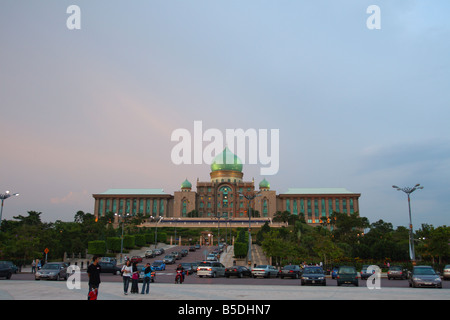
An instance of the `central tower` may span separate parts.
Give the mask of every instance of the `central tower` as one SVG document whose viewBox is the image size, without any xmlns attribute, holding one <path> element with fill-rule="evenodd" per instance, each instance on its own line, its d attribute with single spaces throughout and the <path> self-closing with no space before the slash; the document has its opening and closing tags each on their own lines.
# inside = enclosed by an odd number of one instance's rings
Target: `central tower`
<svg viewBox="0 0 450 320">
<path fill-rule="evenodd" d="M 235 183 L 242 182 L 243 174 L 242 170 L 243 166 L 241 160 L 226 147 L 220 154 L 215 157 L 211 165 L 211 171 L 210 175 L 212 183 L 228 182 Z"/>
</svg>

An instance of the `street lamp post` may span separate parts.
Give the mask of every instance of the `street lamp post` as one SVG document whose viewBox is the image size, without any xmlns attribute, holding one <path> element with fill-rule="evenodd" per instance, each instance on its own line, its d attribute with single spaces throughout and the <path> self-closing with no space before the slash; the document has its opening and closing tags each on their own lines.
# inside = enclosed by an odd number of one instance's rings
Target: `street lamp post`
<svg viewBox="0 0 450 320">
<path fill-rule="evenodd" d="M 124 226 L 125 218 L 129 217 L 130 215 L 131 214 L 127 213 L 124 215 L 116 213 L 113 215 L 117 216 L 122 219 L 122 227 L 121 244 L 120 262 L 121 264 L 122 262 L 123 252 L 123 248 L 124 230 Z"/>
<path fill-rule="evenodd" d="M 254 199 L 259 196 L 261 191 L 258 191 L 260 192 L 249 194 L 244 194 L 240 192 L 239 193 L 240 196 L 242 196 L 248 200 L 248 211 L 249 223 L 248 232 L 249 236 L 248 243 L 248 251 L 247 258 L 248 262 L 247 262 L 250 267 L 251 265 L 252 258 L 251 247 L 252 243 L 251 234 L 251 210 L 250 201 Z"/>
<path fill-rule="evenodd" d="M 17 193 L 11 194 L 10 191 L 6 191 L 5 193 L 1 194 L 0 195 L 1 204 L 0 213 L 0 224 L 1 226 L 2 216 L 3 208 L 4 204 L 4 200 L 12 196 L 19 196 L 19 193 Z"/>
<path fill-rule="evenodd" d="M 154 219 L 155 223 L 155 250 L 157 247 L 157 230 L 158 224 L 163 218 L 162 216 L 156 217 L 151 216 L 150 218 Z"/>
<path fill-rule="evenodd" d="M 417 184 L 413 187 L 405 187 L 401 188 L 395 185 L 392 186 L 393 188 L 399 190 L 397 191 L 402 191 L 407 194 L 408 201 L 409 215 L 409 222 L 410 220 L 409 229 L 409 244 L 410 258 L 413 264 L 415 264 L 415 256 L 414 245 L 413 230 L 411 213 L 410 194 L 419 189 L 423 189 L 423 186 L 420 186 L 420 184 Z"/>
</svg>

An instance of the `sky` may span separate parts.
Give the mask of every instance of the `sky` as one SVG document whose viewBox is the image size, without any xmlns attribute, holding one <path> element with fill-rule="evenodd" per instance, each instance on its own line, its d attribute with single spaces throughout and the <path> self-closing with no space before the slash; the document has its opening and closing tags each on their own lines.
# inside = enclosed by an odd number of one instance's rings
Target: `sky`
<svg viewBox="0 0 450 320">
<path fill-rule="evenodd" d="M 396 227 L 409 225 L 407 196 L 391 186 L 412 187 L 418 182 L 425 188 L 412 193 L 413 228 L 418 229 L 422 224 L 449 225 L 450 195 L 450 3 L 446 0 L 404 0 L 392 1 L 370 0 L 309 1 L 291 0 L 165 0 L 27 1 L 5 0 L 0 3 L 0 130 L 1 137 L 0 190 L 17 192 L 21 195 L 4 201 L 3 220 L 32 211 L 42 212 L 42 221 L 73 221 L 76 211 L 94 212 L 93 195 L 114 188 L 161 188 L 172 195 L 186 178 L 192 182 L 209 180 L 209 164 L 174 164 L 170 154 L 177 142 L 171 141 L 172 131 L 182 128 L 194 133 L 194 121 L 201 121 L 204 129 L 279 129 L 279 171 L 274 175 L 260 176 L 261 164 L 244 164 L 244 180 L 258 183 L 265 177 L 278 195 L 290 188 L 344 188 L 360 194 L 360 214 L 372 223 L 382 219 Z M 367 22 L 373 16 L 366 9 L 372 5 L 378 5 L 380 29 L 368 29 Z M 80 7 L 80 29 L 68 29 L 67 20 L 74 21 L 70 5 Z"/>
</svg>

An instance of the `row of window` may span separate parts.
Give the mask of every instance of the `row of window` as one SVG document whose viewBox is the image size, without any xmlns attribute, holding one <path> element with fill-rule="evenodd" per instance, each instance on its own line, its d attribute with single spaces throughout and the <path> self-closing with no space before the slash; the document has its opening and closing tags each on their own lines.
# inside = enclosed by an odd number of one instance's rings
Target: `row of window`
<svg viewBox="0 0 450 320">
<path fill-rule="evenodd" d="M 132 215 L 140 214 L 145 215 L 157 215 L 164 216 L 166 199 L 108 199 L 98 199 L 98 212 L 101 217 L 107 212 L 111 212 L 121 214 L 128 213 Z"/>
<path fill-rule="evenodd" d="M 298 215 L 300 213 L 309 218 L 313 216 L 317 219 L 331 215 L 335 211 L 345 213 L 354 213 L 355 211 L 354 198 L 337 198 L 333 199 L 329 198 L 327 199 L 323 198 L 319 199 L 302 199 L 286 199 L 286 210 L 293 213 L 294 215 Z M 292 202 L 292 210 L 291 207 L 291 200 Z"/>
</svg>

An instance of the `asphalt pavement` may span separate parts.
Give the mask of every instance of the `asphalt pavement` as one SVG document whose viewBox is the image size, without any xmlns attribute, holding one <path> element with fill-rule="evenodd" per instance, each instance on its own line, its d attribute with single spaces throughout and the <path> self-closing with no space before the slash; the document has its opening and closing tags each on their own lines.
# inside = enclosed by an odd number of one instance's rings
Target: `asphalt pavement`
<svg viewBox="0 0 450 320">
<path fill-rule="evenodd" d="M 185 283 L 181 284 L 155 282 L 150 285 L 150 294 L 123 294 L 123 286 L 121 281 L 111 282 L 105 281 L 100 284 L 98 300 L 171 300 L 179 302 L 193 300 L 263 300 L 267 301 L 274 300 L 380 300 L 450 300 L 450 289 L 407 288 L 403 287 L 383 287 L 379 289 L 369 289 L 365 286 L 355 287 L 339 287 L 335 286 L 317 287 L 309 287 L 289 285 L 264 285 L 263 289 L 261 285 L 243 284 L 222 284 L 205 282 L 201 284 L 193 284 Z M 0 280 L 0 300 L 87 300 L 88 285 L 86 280 L 80 281 L 80 288 L 70 289 L 67 281 L 38 281 L 16 280 Z M 233 262 L 233 254 L 232 247 L 228 247 L 228 251 L 221 254 L 221 262 L 226 266 L 231 266 Z"/>
<path fill-rule="evenodd" d="M 99 289 L 98 300 L 232 300 L 450 300 L 450 289 L 404 288 L 384 288 L 371 290 L 364 286 L 356 287 L 331 287 L 275 286 L 268 285 L 263 288 L 259 285 L 195 284 L 151 283 L 150 288 L 150 294 L 123 294 L 123 287 L 121 282 L 102 282 Z M 0 300 L 87 300 L 88 282 L 82 282 L 80 289 L 69 289 L 65 281 L 33 281 L 11 280 L 0 280 Z"/>
</svg>

